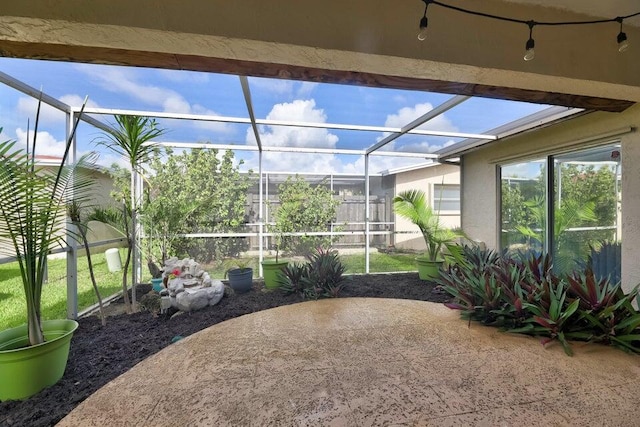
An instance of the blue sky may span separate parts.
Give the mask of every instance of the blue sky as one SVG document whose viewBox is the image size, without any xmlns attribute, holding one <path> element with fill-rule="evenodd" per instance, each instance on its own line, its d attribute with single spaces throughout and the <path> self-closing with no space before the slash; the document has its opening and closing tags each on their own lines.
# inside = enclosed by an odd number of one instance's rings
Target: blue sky
<svg viewBox="0 0 640 427">
<path fill-rule="evenodd" d="M 85 95 L 89 95 L 89 105 L 106 108 L 248 117 L 239 78 L 231 75 L 85 64 L 0 58 L 0 70 L 64 102 L 78 107 Z M 249 78 L 256 118 L 376 126 L 401 127 L 448 99 L 451 95 L 423 92 L 257 78 Z M 545 108 L 541 105 L 473 98 L 422 126 L 427 129 L 455 132 L 481 133 Z M 385 135 L 379 132 L 362 132 L 342 130 L 260 126 L 263 145 L 356 149 L 362 149 L 374 144 Z M 161 140 L 180 142 L 208 142 L 230 144 L 256 144 L 249 125 L 237 124 L 194 122 L 178 120 L 159 120 L 169 131 Z M 265 153 L 264 169 L 274 171 L 335 172 L 363 173 L 363 159 L 357 156 Z M 4 85 L 0 85 L 0 107 L 2 114 L 3 139 L 26 140 L 27 119 L 34 117 L 36 101 Z M 49 109 L 43 112 L 40 128 L 41 154 L 60 153 L 65 129 L 63 114 Z M 458 141 L 450 138 L 406 135 L 385 149 L 428 153 Z M 374 156 L 370 170 L 379 171 L 425 160 Z M 100 135 L 100 131 L 83 124 L 78 134 L 79 151 L 104 150 L 95 146 L 92 141 Z M 257 168 L 256 153 L 236 151 L 236 157 L 244 159 L 246 168 Z M 119 160 L 111 153 L 101 152 L 101 163 L 108 164 Z M 103 115 L 101 120 L 112 124 L 113 117 Z"/>
</svg>

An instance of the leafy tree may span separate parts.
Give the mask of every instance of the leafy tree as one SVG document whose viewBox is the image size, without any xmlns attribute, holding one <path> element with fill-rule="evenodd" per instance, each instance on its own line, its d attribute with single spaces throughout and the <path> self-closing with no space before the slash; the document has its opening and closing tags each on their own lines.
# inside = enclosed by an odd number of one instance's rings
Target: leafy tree
<svg viewBox="0 0 640 427">
<path fill-rule="evenodd" d="M 175 156 L 169 148 L 165 159 L 159 154 L 152 157 L 149 168 L 153 171 L 148 179 L 144 192 L 144 200 L 142 212 L 142 221 L 147 239 L 147 255 L 151 261 L 155 257 L 151 254 L 159 253 L 159 258 L 163 265 L 170 253 L 174 251 L 173 246 L 177 239 L 179 233 L 184 231 L 184 221 L 192 212 L 195 207 L 195 203 L 186 192 L 182 191 L 184 171 L 179 161 L 179 156 Z"/>
<path fill-rule="evenodd" d="M 286 181 L 278 186 L 278 192 L 280 204 L 275 213 L 275 226 L 270 230 L 277 233 L 306 232 L 315 232 L 330 231 L 330 224 L 335 218 L 340 201 L 333 198 L 331 191 L 324 183 L 313 186 L 296 174 L 295 178 L 289 176 Z M 331 245 L 331 238 L 315 236 L 281 236 L 280 246 L 285 251 L 297 254 L 309 254 L 313 248 Z"/>
<path fill-rule="evenodd" d="M 144 208 L 145 224 L 152 230 L 151 234 L 156 237 L 162 257 L 166 257 L 169 251 L 178 256 L 189 256 L 201 262 L 205 262 L 237 255 L 249 247 L 245 239 L 206 239 L 177 237 L 179 234 L 198 233 L 233 232 L 243 231 L 246 220 L 246 196 L 252 179 L 251 174 L 241 174 L 239 168 L 244 162 L 234 162 L 234 152 L 227 150 L 221 155 L 217 149 L 202 149 L 176 154 L 167 149 L 167 156 L 163 157 L 160 153 L 154 154 L 149 164 L 151 171 L 148 178 L 149 189 L 146 207 Z"/>
</svg>

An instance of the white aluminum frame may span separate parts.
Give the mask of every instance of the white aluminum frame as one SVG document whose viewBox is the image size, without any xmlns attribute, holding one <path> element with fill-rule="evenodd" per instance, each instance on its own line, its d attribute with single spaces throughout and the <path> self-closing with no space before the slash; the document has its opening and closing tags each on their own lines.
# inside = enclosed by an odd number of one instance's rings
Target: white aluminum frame
<svg viewBox="0 0 640 427">
<path fill-rule="evenodd" d="M 185 237 L 259 237 L 259 260 L 264 260 L 264 239 L 276 233 L 265 232 L 265 198 L 263 193 L 268 192 L 268 182 L 269 172 L 263 171 L 263 152 L 351 155 L 364 156 L 365 205 L 364 231 L 327 232 L 303 232 L 286 234 L 301 236 L 339 236 L 365 233 L 365 271 L 369 273 L 370 251 L 370 239 L 372 235 L 389 235 L 393 231 L 372 231 L 370 216 L 370 156 L 385 156 L 419 158 L 438 160 L 450 157 L 458 151 L 453 147 L 434 153 L 381 151 L 381 148 L 403 135 L 408 134 L 456 138 L 465 138 L 459 150 L 470 149 L 485 143 L 574 115 L 582 110 L 559 107 L 553 107 L 502 126 L 487 134 L 483 134 L 417 129 L 422 125 L 467 100 L 469 96 L 454 96 L 401 128 L 330 123 L 315 123 L 281 120 L 259 119 L 255 117 L 248 78 L 244 75 L 239 77 L 249 117 L 235 117 L 120 109 L 86 108 L 79 119 L 97 128 L 109 132 L 114 128 L 90 115 L 134 115 L 158 118 L 244 124 L 251 126 L 256 140 L 256 145 L 201 143 L 190 143 L 163 141 L 151 143 L 160 146 L 182 148 L 214 148 L 222 150 L 255 151 L 259 152 L 259 208 L 257 233 L 200 233 L 186 234 Z M 263 146 L 258 125 L 269 126 L 279 126 L 389 133 L 385 138 L 365 149 L 358 150 L 303 147 L 285 147 Z M 0 82 L 59 110 L 67 114 L 66 133 L 68 139 L 73 118 L 78 113 L 78 109 L 62 102 L 0 71 Z M 68 283 L 67 290 L 67 309 L 69 317 L 77 317 L 77 245 L 71 244 L 67 250 Z M 133 257 L 133 276 L 139 278 L 141 263 L 137 257 Z M 75 160 L 76 144 L 74 139 L 71 158 Z M 136 241 L 140 238 L 140 231 L 136 229 Z M 329 174 L 336 177 L 340 174 Z"/>
</svg>

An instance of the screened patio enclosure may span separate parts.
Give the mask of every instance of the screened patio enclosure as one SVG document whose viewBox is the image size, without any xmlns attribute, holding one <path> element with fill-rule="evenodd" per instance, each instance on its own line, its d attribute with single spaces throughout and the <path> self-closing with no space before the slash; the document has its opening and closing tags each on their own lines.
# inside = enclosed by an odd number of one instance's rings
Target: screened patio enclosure
<svg viewBox="0 0 640 427">
<path fill-rule="evenodd" d="M 17 60 L 2 58 L 0 75 L 5 136 L 22 142 L 28 133 L 24 128 L 25 117 L 34 115 L 38 97 L 46 106 L 39 132 L 48 133 L 52 142 L 35 155 L 55 154 L 56 141 L 64 140 L 74 117 L 78 116 L 82 99 L 77 92 L 90 95 L 73 147 L 74 155 L 98 149 L 105 168 L 123 161 L 94 143 L 100 134 L 112 128 L 115 114 L 150 117 L 169 132 L 151 144 L 171 151 L 173 158 L 188 170 L 190 161 L 210 167 L 209 172 L 200 170 L 195 181 L 182 170 L 152 189 L 181 198 L 191 191 L 196 199 L 203 190 L 216 195 L 199 208 L 206 222 L 191 223 L 173 236 L 180 253 L 222 269 L 222 260 L 248 258 L 262 275 L 260 262 L 275 255 L 275 241 L 281 241 L 282 256 L 298 259 L 310 246 L 330 245 L 352 259 L 350 273 L 381 271 L 372 267 L 372 256 L 393 248 L 396 234 L 408 232 L 396 230 L 391 202 L 396 192 L 393 169 L 438 161 L 438 150 L 455 145 L 495 140 L 533 127 L 551 123 L 582 111 L 577 109 L 422 92 L 299 82 L 191 72 Z M 303 192 L 325 188 L 336 208 L 318 225 L 300 221 L 298 229 L 276 230 L 285 185 L 299 182 Z M 70 242 L 67 252 L 68 316 L 77 316 L 75 294 L 78 247 Z M 149 224 L 137 230 L 138 249 L 133 259 L 133 280 L 137 283 L 143 279 L 144 257 L 151 248 Z M 134 176 L 141 195 L 152 180 L 166 171 L 170 156 L 165 153 L 144 167 L 149 177 Z M 233 176 L 232 192 L 221 192 L 223 177 Z M 234 200 L 234 210 L 242 213 L 237 219 L 224 216 L 233 209 L 224 200 Z M 29 74 L 17 74 L 28 62 Z M 170 85 L 175 82 L 184 82 L 179 91 Z M 140 199 L 142 222 L 146 200 Z M 231 171 L 229 176 L 222 173 L 225 167 Z M 43 86 L 43 95 L 35 88 Z"/>
</svg>

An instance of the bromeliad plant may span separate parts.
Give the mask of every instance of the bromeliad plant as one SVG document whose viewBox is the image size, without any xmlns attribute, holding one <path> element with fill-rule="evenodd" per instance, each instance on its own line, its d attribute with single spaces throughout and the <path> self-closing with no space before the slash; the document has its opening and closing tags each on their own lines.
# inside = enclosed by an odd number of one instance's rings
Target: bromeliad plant
<svg viewBox="0 0 640 427">
<path fill-rule="evenodd" d="M 36 345 L 44 342 L 41 319 L 41 298 L 45 274 L 47 256 L 53 248 L 65 246 L 65 225 L 63 220 L 65 215 L 66 201 L 72 198 L 79 203 L 88 200 L 92 180 L 88 174 L 76 174 L 77 169 L 91 167 L 95 162 L 95 153 L 88 154 L 72 165 L 67 165 L 72 143 L 84 105 L 75 121 L 65 147 L 60 166 L 56 171 L 37 166 L 35 156 L 37 143 L 40 103 L 38 103 L 33 140 L 27 143 L 27 150 L 16 147 L 16 141 L 0 142 L 0 247 L 15 253 L 19 266 L 25 294 L 27 313 L 28 337 L 30 345 Z"/>
<path fill-rule="evenodd" d="M 500 254 L 466 246 L 461 249 L 457 262 L 442 273 L 438 283 L 454 298 L 447 306 L 461 311 L 462 318 L 500 327 L 504 331 L 539 336 L 543 345 L 553 341 L 559 341 L 568 355 L 573 354 L 568 340 L 579 340 L 609 344 L 631 352 L 640 353 L 640 313 L 633 307 L 632 302 L 638 294 L 638 287 L 628 294 L 624 294 L 619 283 L 613 283 L 607 278 L 597 279 L 591 269 L 574 273 L 570 276 L 558 276 L 553 273 L 551 256 L 532 253 L 522 254 L 511 257 L 505 253 Z"/>
<path fill-rule="evenodd" d="M 344 288 L 346 281 L 344 274 L 346 267 L 342 263 L 337 252 L 329 249 L 317 248 L 315 251 L 307 256 L 307 263 L 303 264 L 294 263 L 284 268 L 279 280 L 279 287 L 286 293 L 296 293 L 302 296 L 306 299 L 314 299 L 330 297 L 338 297 Z"/>
</svg>

